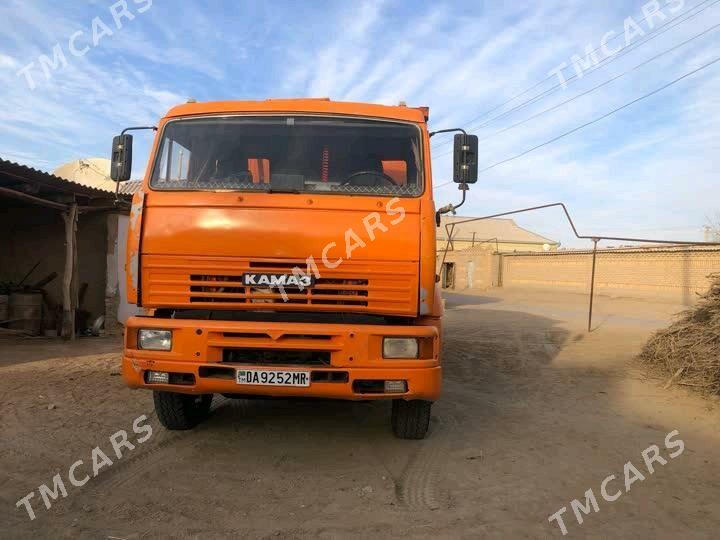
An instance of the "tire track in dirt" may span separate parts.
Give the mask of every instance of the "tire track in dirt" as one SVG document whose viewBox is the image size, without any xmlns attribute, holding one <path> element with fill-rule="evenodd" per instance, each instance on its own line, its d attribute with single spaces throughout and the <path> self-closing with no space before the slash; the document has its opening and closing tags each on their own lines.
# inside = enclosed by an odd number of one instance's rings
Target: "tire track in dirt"
<svg viewBox="0 0 720 540">
<path fill-rule="evenodd" d="M 126 457 L 116 460 L 114 454 L 107 454 L 113 461 L 113 465 L 92 479 L 92 487 L 89 482 L 82 491 L 84 496 L 70 504 L 76 506 L 84 503 L 99 493 L 109 492 L 123 488 L 147 472 L 157 469 L 160 464 L 167 462 L 166 450 L 171 449 L 174 454 L 189 451 L 202 441 L 196 436 L 205 429 L 212 430 L 212 426 L 206 425 L 214 413 L 221 408 L 229 412 L 229 420 L 236 432 L 243 425 L 242 421 L 254 405 L 248 400 L 227 398 L 216 394 L 213 400 L 209 417 L 192 430 L 184 431 L 168 431 L 160 423 L 154 410 L 146 414 L 153 430 L 152 446 L 148 447 L 147 442 Z M 177 457 L 172 460 L 177 462 Z"/>
<path fill-rule="evenodd" d="M 139 449 L 141 453 L 135 453 L 114 461 L 112 466 L 93 479 L 92 487 L 88 484 L 89 489 L 82 491 L 86 498 L 100 491 L 107 492 L 121 488 L 148 471 L 154 469 L 159 464 L 165 461 L 166 457 L 163 451 L 169 447 L 177 448 L 177 443 L 185 439 L 193 439 L 192 434 L 198 430 L 180 431 L 168 431 L 159 424 L 156 413 L 153 411 L 145 414 L 151 423 L 153 434 L 160 433 L 153 437 L 154 443 L 151 447 L 144 446 Z M 211 414 L 221 407 L 226 405 L 227 400 L 216 395 L 209 413 Z M 82 504 L 83 498 L 77 501 L 73 501 L 74 505 Z M 116 458 L 114 454 L 108 456 L 112 459 Z"/>
<path fill-rule="evenodd" d="M 446 406 L 437 416 L 433 415 L 430 422 L 435 421 L 427 438 L 422 442 L 422 446 L 410 460 L 395 484 L 395 494 L 399 504 L 403 507 L 413 511 L 434 510 L 451 507 L 452 498 L 450 493 L 440 487 L 443 469 L 444 457 L 462 420 L 456 411 Z"/>
<path fill-rule="evenodd" d="M 70 509 L 75 506 L 83 506 L 88 499 L 93 500 L 98 493 L 108 493 L 118 489 L 152 468 L 164 459 L 162 451 L 169 445 L 174 443 L 186 434 L 180 432 L 166 432 L 159 442 L 156 437 L 154 444 L 150 447 L 144 446 L 138 449 L 140 451 L 117 460 L 115 454 L 106 454 L 113 461 L 113 465 L 100 473 L 97 477 L 92 477 L 90 482 L 77 494 L 83 494 L 71 500 L 69 505 Z M 156 422 L 152 422 L 153 435 L 162 427 Z M 105 447 L 100 449 L 107 453 Z"/>
<path fill-rule="evenodd" d="M 431 430 L 421 447 L 409 461 L 395 485 L 395 494 L 400 506 L 413 511 L 439 510 L 453 507 L 452 492 L 443 488 L 443 474 L 447 461 L 447 456 L 457 439 L 459 429 L 466 421 L 466 415 L 463 411 L 472 410 L 472 405 L 478 395 L 470 389 L 483 383 L 483 368 L 486 363 L 493 361 L 503 347 L 496 347 L 497 343 L 486 343 L 483 352 L 478 354 L 476 345 L 483 342 L 476 331 L 469 330 L 461 335 L 449 331 L 445 335 L 443 367 L 444 371 L 444 384 L 443 397 L 434 407 L 435 414 L 431 420 Z"/>
</svg>

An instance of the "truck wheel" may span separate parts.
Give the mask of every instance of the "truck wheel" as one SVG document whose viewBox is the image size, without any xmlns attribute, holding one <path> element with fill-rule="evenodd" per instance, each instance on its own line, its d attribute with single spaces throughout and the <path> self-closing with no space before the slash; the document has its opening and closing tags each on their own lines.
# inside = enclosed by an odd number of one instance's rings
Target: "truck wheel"
<svg viewBox="0 0 720 540">
<path fill-rule="evenodd" d="M 432 401 L 416 400 L 407 401 L 403 400 L 393 400 L 392 405 L 391 422 L 394 434 L 398 437 L 404 439 L 423 439 L 428 431 Z"/>
<path fill-rule="evenodd" d="M 207 417 L 212 402 L 213 394 L 193 395 L 162 391 L 154 391 L 153 394 L 155 410 L 162 425 L 169 430 L 186 430 L 191 429 Z"/>
</svg>

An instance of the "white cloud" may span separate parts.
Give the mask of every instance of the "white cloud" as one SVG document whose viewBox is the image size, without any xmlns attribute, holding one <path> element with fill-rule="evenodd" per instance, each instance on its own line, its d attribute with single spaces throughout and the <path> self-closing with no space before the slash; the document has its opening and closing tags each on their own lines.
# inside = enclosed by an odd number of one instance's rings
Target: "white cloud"
<svg viewBox="0 0 720 540">
<path fill-rule="evenodd" d="M 18 64 L 15 59 L 7 55 L 0 53 L 0 69 L 14 69 L 18 67 Z"/>
<path fill-rule="evenodd" d="M 312 96 L 334 96 L 341 95 L 347 84 L 360 74 L 360 70 L 367 61 L 369 52 L 364 45 L 367 36 L 381 21 L 381 14 L 384 2 L 380 0 L 368 0 L 355 5 L 353 9 L 346 13 L 346 20 L 340 21 L 337 27 L 339 31 L 329 41 L 330 45 L 318 51 L 314 61 L 315 71 L 308 85 L 308 94 Z"/>
<path fill-rule="evenodd" d="M 602 38 L 607 31 L 621 29 L 626 16 L 636 16 L 643 4 L 603 3 L 590 5 L 553 0 L 540 3 L 507 2 L 477 3 L 460 10 L 450 3 L 414 4 L 376 0 L 361 0 L 357 3 L 299 4 L 280 11 L 267 3 L 236 5 L 219 13 L 203 3 L 184 2 L 181 10 L 159 4 L 81 59 L 71 58 L 71 65 L 46 83 L 38 70 L 42 87 L 31 93 L 12 70 L 0 70 L 3 86 L 0 144 L 0 149 L 44 146 L 57 160 L 95 154 L 106 148 L 114 131 L 129 124 L 154 123 L 170 107 L 190 96 L 202 99 L 324 95 L 337 99 L 430 106 L 432 129 L 472 125 L 481 137 L 480 168 L 521 152 L 627 102 L 712 59 L 717 53 L 718 36 L 712 33 L 588 95 L 514 129 L 499 133 L 500 129 L 565 100 L 710 27 L 720 6 L 673 29 L 619 60 L 503 118 L 481 125 L 508 106 L 485 116 L 480 115 L 549 76 L 549 71 Z M 482 174 L 462 211 L 479 215 L 561 200 L 568 204 L 582 232 L 645 235 L 691 234 L 718 205 L 708 194 L 717 192 L 718 142 L 720 133 L 720 65 L 571 136 Z M 6 28 L 24 29 L 6 33 L 2 56 L 24 65 L 90 22 L 88 17 L 67 9 L 13 2 L 0 9 Z M 573 239 L 560 213 L 549 211 L 514 218 L 521 224 L 567 244 Z M 433 139 L 435 183 L 451 179 L 450 137 Z M 458 198 L 457 187 L 450 185 L 435 192 L 439 204 Z M 509 104 L 513 106 L 556 83 L 552 80 Z M 143 146 L 135 151 L 140 165 Z"/>
<path fill-rule="evenodd" d="M 224 76 L 224 71 L 212 63 L 207 58 L 193 48 L 160 44 L 152 37 L 145 37 L 131 27 L 118 32 L 112 40 L 108 39 L 105 47 L 120 54 L 127 60 L 140 60 L 163 66 L 174 66 L 206 75 L 217 80 L 222 80 Z M 242 49 L 239 54 L 246 55 Z"/>
<path fill-rule="evenodd" d="M 166 109 L 168 109 L 183 102 L 187 99 L 173 92 L 166 90 L 158 90 L 145 86 L 143 90 L 144 95 L 150 98 Z"/>
<path fill-rule="evenodd" d="M 107 37 L 83 56 L 75 57 L 67 53 L 67 37 L 78 28 L 85 28 L 83 18 L 70 22 L 51 9 L 43 10 L 24 4 L 11 12 L 0 13 L 10 18 L 11 25 L 21 28 L 27 24 L 39 33 L 23 32 L 28 38 L 25 42 L 20 39 L 22 32 L 12 33 L 17 43 L 14 56 L 29 61 L 36 59 L 38 54 L 50 54 L 54 38 L 65 45 L 67 65 L 51 72 L 51 77 L 47 80 L 36 61 L 33 76 L 37 87 L 30 91 L 23 77 L 13 72 L 3 78 L 3 106 L 0 110 L 0 122 L 3 126 L 3 133 L 0 137 L 0 152 L 11 145 L 15 148 L 27 148 L 26 153 L 14 151 L 20 161 L 35 164 L 49 170 L 62 163 L 90 155 L 107 155 L 111 138 L 117 131 L 129 125 L 153 124 L 172 106 L 185 100 L 177 90 L 149 80 L 154 78 L 142 69 L 133 68 L 124 55 L 108 56 L 108 48 L 126 32 L 130 32 L 129 26 L 141 20 L 140 16 L 113 35 Z M 147 146 L 147 137 L 138 136 L 138 150 L 140 157 Z M 136 160 L 136 175 L 143 166 L 142 160 Z M 37 157 L 36 148 L 43 148 L 42 158 Z M 43 44 L 37 45 L 39 35 Z"/>
</svg>

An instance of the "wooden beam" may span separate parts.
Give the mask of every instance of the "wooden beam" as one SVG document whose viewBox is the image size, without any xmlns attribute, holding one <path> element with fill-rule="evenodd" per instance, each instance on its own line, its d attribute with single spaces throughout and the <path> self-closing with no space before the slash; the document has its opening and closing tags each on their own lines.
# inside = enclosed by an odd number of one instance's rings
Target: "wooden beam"
<svg viewBox="0 0 720 540">
<path fill-rule="evenodd" d="M 69 207 L 67 205 L 44 199 L 25 193 L 12 190 L 4 187 L 0 187 L 0 194 L 13 198 L 55 209 L 66 211 Z"/>
<path fill-rule="evenodd" d="M 67 211 L 63 213 L 63 218 L 65 225 L 65 237 L 66 241 L 65 260 L 65 267 L 63 279 L 63 315 L 61 335 L 66 339 L 75 340 L 75 314 L 77 306 L 77 232 L 78 210 L 77 204 L 72 204 Z"/>
</svg>

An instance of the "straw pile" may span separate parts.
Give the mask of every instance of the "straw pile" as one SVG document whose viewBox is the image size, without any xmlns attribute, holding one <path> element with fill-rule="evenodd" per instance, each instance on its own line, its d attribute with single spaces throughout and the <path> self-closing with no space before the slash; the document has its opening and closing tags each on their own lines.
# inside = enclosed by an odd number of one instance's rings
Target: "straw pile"
<svg viewBox="0 0 720 540">
<path fill-rule="evenodd" d="M 695 307 L 680 314 L 675 322 L 669 327 L 654 334 L 645 346 L 639 358 L 652 371 L 664 377 L 668 377 L 666 388 L 674 383 L 691 387 L 703 393 L 720 395 L 720 274 L 712 274 L 712 286 Z"/>
</svg>

